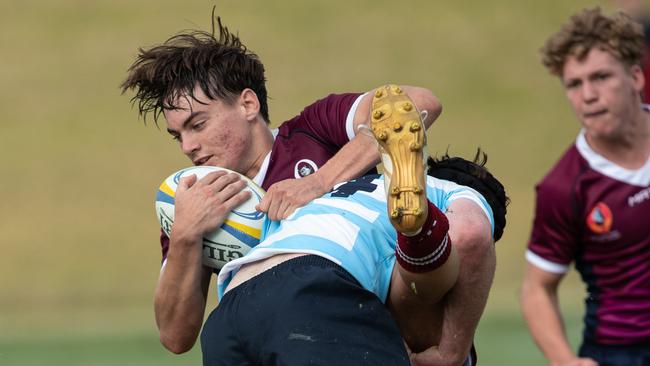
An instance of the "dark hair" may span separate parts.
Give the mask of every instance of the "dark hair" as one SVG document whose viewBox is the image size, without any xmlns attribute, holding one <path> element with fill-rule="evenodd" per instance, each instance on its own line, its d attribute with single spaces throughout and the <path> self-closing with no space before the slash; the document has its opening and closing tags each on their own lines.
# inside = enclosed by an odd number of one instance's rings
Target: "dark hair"
<svg viewBox="0 0 650 366">
<path fill-rule="evenodd" d="M 485 166 L 487 162 L 487 155 L 479 148 L 472 162 L 460 157 L 449 157 L 448 152 L 440 158 L 428 158 L 428 175 L 441 179 L 448 180 L 472 188 L 482 194 L 492 209 L 494 217 L 494 239 L 496 243 L 501 237 L 506 225 L 506 219 L 507 207 L 511 200 L 506 195 L 504 186 L 489 172 Z"/>
<path fill-rule="evenodd" d="M 140 115 L 146 118 L 147 113 L 153 112 L 155 122 L 164 110 L 179 108 L 177 102 L 180 97 L 187 96 L 194 99 L 194 88 L 198 86 L 210 100 L 219 98 L 230 104 L 244 89 L 249 88 L 255 92 L 260 102 L 260 112 L 265 121 L 269 122 L 266 88 L 265 84 L 264 67 L 257 55 L 246 48 L 237 36 L 229 32 L 228 28 L 222 25 L 220 17 L 216 17 L 218 32 L 218 39 L 215 35 L 215 17 L 213 8 L 212 19 L 212 33 L 194 30 L 177 34 L 161 44 L 148 49 L 140 48 L 136 61 L 130 66 L 126 80 L 120 85 L 123 93 L 129 89 L 134 89 L 137 93 L 131 100 L 134 104 L 138 104 Z"/>
<path fill-rule="evenodd" d="M 602 14 L 599 7 L 591 9 L 586 9 L 572 16 L 568 23 L 564 24 L 558 32 L 549 37 L 541 51 L 542 55 L 542 62 L 553 75 L 562 76 L 563 68 L 568 57 L 573 56 L 582 61 L 592 48 L 599 48 L 609 53 L 627 66 L 640 65 L 645 47 L 644 31 L 642 26 L 634 21 L 623 12 L 619 12 L 609 17 Z"/>
</svg>

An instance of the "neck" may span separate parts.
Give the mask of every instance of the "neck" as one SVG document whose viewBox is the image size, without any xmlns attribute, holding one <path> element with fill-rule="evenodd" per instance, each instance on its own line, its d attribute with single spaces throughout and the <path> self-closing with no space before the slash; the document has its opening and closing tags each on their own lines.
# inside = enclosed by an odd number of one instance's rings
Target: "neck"
<svg viewBox="0 0 650 366">
<path fill-rule="evenodd" d="M 266 157 L 272 148 L 274 140 L 273 135 L 267 123 L 260 117 L 258 121 L 256 121 L 251 133 L 250 147 L 248 155 L 250 160 L 249 167 L 243 174 L 252 179 L 258 174 Z"/>
</svg>

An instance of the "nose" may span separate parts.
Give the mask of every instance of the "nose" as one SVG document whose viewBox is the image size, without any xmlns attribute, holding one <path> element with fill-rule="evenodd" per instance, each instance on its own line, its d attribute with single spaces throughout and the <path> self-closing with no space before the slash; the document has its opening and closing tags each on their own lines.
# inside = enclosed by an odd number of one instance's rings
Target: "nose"
<svg viewBox="0 0 650 366">
<path fill-rule="evenodd" d="M 597 90 L 592 83 L 588 82 L 587 82 L 582 85 L 581 91 L 582 93 L 582 98 L 585 103 L 590 103 L 596 101 L 598 98 L 598 92 Z"/>
<path fill-rule="evenodd" d="M 187 134 L 181 137 L 181 149 L 184 154 L 191 157 L 191 155 L 195 152 L 199 150 L 200 146 L 200 145 L 197 138 L 193 137 L 192 134 Z"/>
</svg>

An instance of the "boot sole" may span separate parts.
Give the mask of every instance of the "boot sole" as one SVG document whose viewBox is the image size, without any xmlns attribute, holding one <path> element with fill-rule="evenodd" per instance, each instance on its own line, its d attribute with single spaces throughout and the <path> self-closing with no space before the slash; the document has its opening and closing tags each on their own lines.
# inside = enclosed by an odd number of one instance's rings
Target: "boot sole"
<svg viewBox="0 0 650 366">
<path fill-rule="evenodd" d="M 384 167 L 388 163 L 392 168 L 389 187 L 387 187 L 388 212 L 392 225 L 399 231 L 403 233 L 410 233 L 417 232 L 425 222 L 427 215 L 427 205 L 425 191 L 424 164 L 422 151 L 425 147 L 426 141 L 425 129 L 421 119 L 420 114 L 412 100 L 397 85 L 387 85 L 376 90 L 373 99 L 370 119 L 372 132 L 379 144 L 383 162 L 388 155 L 390 162 L 384 162 Z"/>
</svg>

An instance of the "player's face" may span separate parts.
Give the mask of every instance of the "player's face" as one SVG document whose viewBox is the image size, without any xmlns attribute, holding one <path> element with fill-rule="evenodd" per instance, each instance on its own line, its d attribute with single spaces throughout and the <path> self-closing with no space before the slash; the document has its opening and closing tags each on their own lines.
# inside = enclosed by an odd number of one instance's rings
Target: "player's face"
<svg viewBox="0 0 650 366">
<path fill-rule="evenodd" d="M 167 131 L 178 142 L 183 153 L 196 165 L 218 166 L 230 169 L 246 174 L 247 164 L 246 154 L 251 146 L 251 124 L 244 109 L 237 100 L 231 104 L 219 99 L 211 101 L 198 87 L 194 92 L 195 98 L 181 97 L 177 103 L 180 109 L 164 111 L 164 115 L 167 122 Z"/>
<path fill-rule="evenodd" d="M 568 99 L 576 115 L 581 122 L 588 136 L 595 139 L 616 140 L 624 133 L 626 126 L 633 122 L 633 116 L 638 113 L 641 104 L 640 93 L 644 84 L 642 72 L 638 66 L 628 67 L 609 53 L 598 48 L 593 48 L 582 61 L 574 57 L 569 57 L 564 66 L 562 79 Z"/>
</svg>

